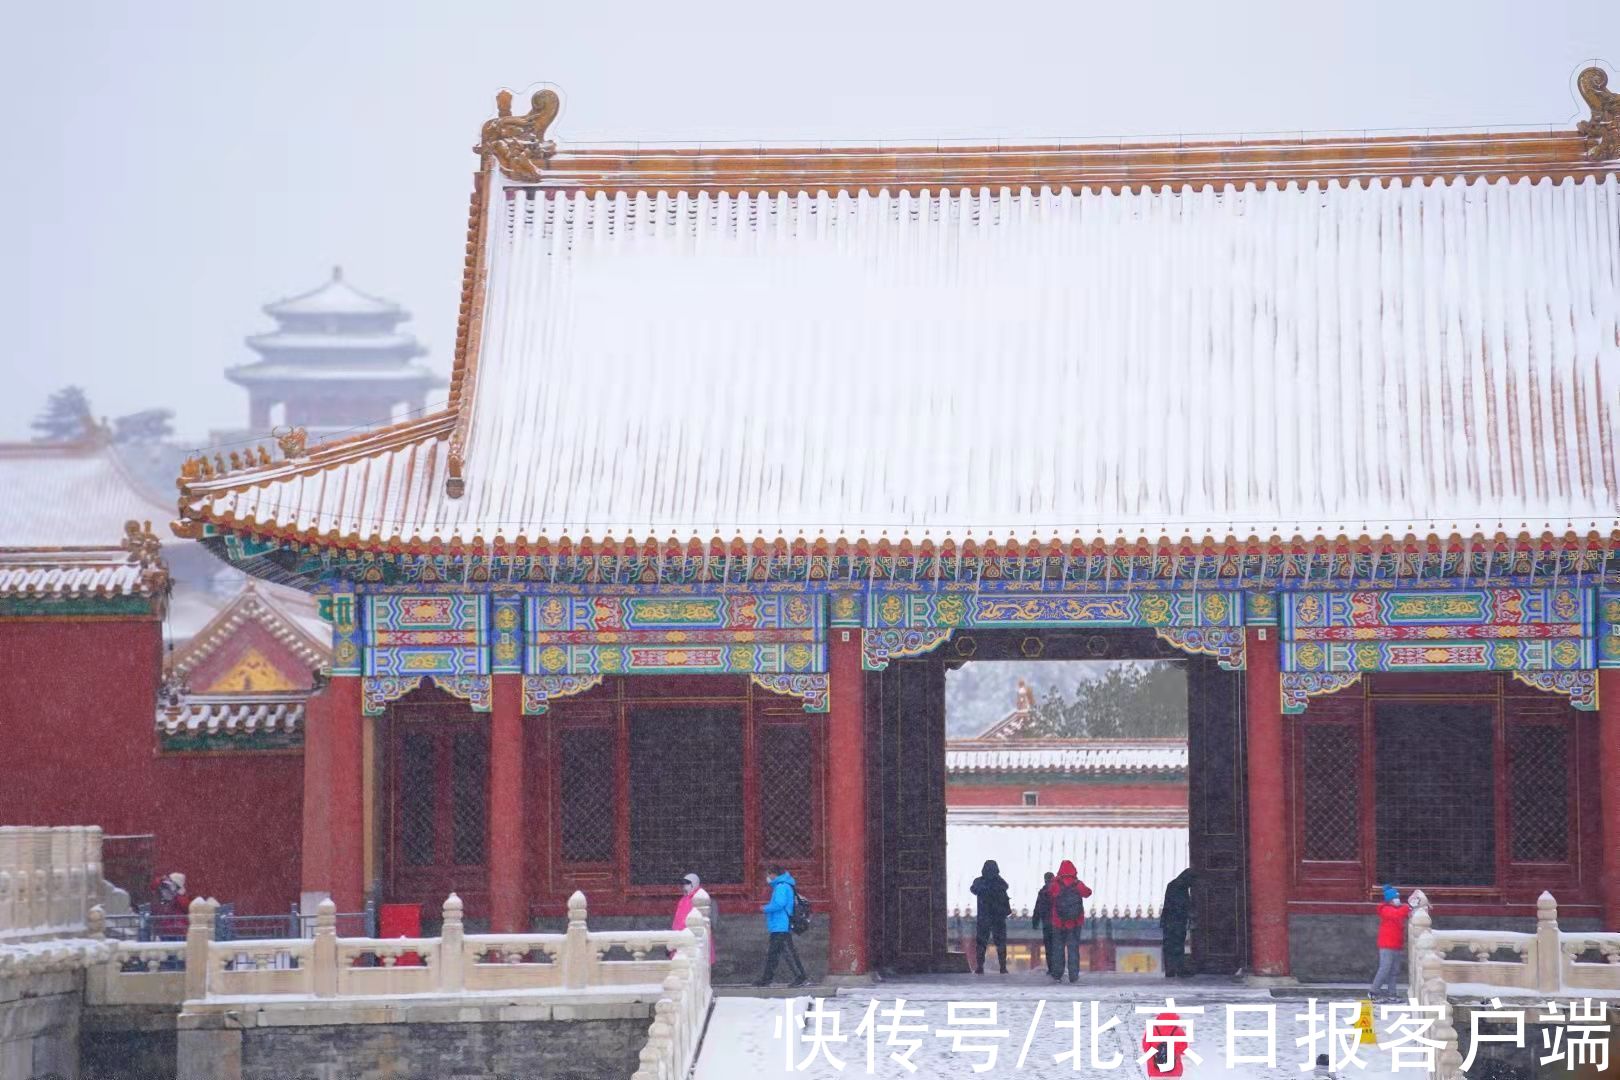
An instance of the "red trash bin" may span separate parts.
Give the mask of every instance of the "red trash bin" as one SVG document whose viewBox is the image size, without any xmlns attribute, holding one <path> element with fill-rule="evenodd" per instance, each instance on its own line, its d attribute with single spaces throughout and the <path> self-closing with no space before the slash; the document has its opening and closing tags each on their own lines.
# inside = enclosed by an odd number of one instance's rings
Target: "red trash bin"
<svg viewBox="0 0 1620 1080">
<path fill-rule="evenodd" d="M 379 937 L 384 939 L 403 938 L 421 938 L 422 912 L 420 904 L 381 904 L 378 910 L 379 925 L 378 930 Z M 419 954 L 410 951 L 401 955 L 396 961 L 396 966 L 421 966 L 423 962 Z"/>
</svg>

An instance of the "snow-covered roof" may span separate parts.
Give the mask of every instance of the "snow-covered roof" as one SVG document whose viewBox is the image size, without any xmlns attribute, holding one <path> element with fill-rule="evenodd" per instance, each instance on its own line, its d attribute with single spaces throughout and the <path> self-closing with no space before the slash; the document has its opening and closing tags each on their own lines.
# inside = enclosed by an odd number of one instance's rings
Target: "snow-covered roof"
<svg viewBox="0 0 1620 1080">
<path fill-rule="evenodd" d="M 161 734 L 243 734 L 279 731 L 290 733 L 302 726 L 308 693 L 276 695 L 258 695 L 248 702 L 234 695 L 192 695 L 180 704 L 166 708 L 160 704 L 156 714 L 156 727 Z"/>
<path fill-rule="evenodd" d="M 250 623 L 260 626 L 314 671 L 328 666 L 331 660 L 330 627 L 315 615 L 313 600 L 301 592 L 248 579 L 236 597 L 219 609 L 206 625 L 191 635 L 185 644 L 172 652 L 164 665 L 171 676 L 185 676 L 224 645 L 240 628 Z M 305 618 L 299 619 L 282 608 L 294 605 Z"/>
<path fill-rule="evenodd" d="M 291 317 L 337 315 L 390 316 L 402 319 L 408 315 L 399 305 L 361 291 L 344 279 L 341 267 L 334 267 L 331 278 L 315 289 L 265 305 L 263 311 L 278 319 Z"/>
<path fill-rule="evenodd" d="M 124 535 L 127 521 L 165 522 L 173 516 L 174 508 L 149 496 L 111 447 L 95 441 L 74 443 L 24 443 L 0 444 L 0 497 L 4 497 L 0 518 L 0 548 L 53 547 L 115 547 Z"/>
<path fill-rule="evenodd" d="M 997 860 L 1002 877 L 1009 882 L 1015 915 L 1028 916 L 1047 871 L 1055 872 L 1063 859 L 1073 860 L 1080 878 L 1094 890 L 1086 904 L 1087 917 L 1157 918 L 1167 883 L 1189 865 L 1189 835 L 1186 826 L 1174 827 L 1042 824 L 1036 825 L 965 823 L 947 814 L 947 903 L 953 914 L 971 915 L 977 908 L 970 887 L 987 859 Z"/>
<path fill-rule="evenodd" d="M 376 365 L 381 368 L 388 361 L 397 361 L 397 357 L 421 355 L 424 351 L 413 335 L 402 331 L 345 333 L 279 330 L 248 337 L 246 343 L 260 353 L 281 355 L 288 352 L 366 352 L 389 353 Z M 232 370 L 239 372 L 257 365 L 245 365 Z"/>
<path fill-rule="evenodd" d="M 334 540 L 788 539 L 1104 541 L 1620 533 L 1613 387 L 1620 383 L 1620 196 L 1612 165 L 1588 157 L 1581 136 L 1539 134 L 1152 147 L 778 151 L 581 150 L 548 156 L 535 184 L 481 175 L 450 413 L 344 443 L 306 461 L 189 483 L 185 515 L 195 521 Z"/>
<path fill-rule="evenodd" d="M 0 596 L 54 599 L 142 595 L 151 596 L 163 591 L 169 581 L 166 572 L 158 565 L 144 564 L 135 553 L 120 547 L 95 547 L 91 548 L 0 549 Z"/>
<path fill-rule="evenodd" d="M 1189 764 L 1186 740 L 1152 739 L 1148 740 L 1006 740 L 1002 741 L 952 740 L 946 744 L 946 769 L 950 775 L 971 775 L 1039 773 L 1069 774 L 1082 773 L 1111 774 L 1184 772 Z"/>
</svg>

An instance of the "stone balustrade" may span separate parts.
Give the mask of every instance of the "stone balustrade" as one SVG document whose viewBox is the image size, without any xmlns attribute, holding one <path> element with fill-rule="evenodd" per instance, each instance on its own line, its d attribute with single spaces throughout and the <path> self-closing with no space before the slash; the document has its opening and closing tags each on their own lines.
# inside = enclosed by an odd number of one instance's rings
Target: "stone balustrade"
<svg viewBox="0 0 1620 1080">
<path fill-rule="evenodd" d="M 567 928 L 562 934 L 466 934 L 463 928 L 463 902 L 454 894 L 445 901 L 440 935 L 429 938 L 338 938 L 335 908 L 329 900 L 320 904 L 313 939 L 217 941 L 213 938 L 218 901 L 197 897 L 190 906 L 186 941 L 165 943 L 111 942 L 107 959 L 88 982 L 90 1001 L 99 1004 L 206 1002 L 224 998 L 338 998 L 493 992 L 571 992 L 592 988 L 660 987 L 668 1003 L 658 1034 L 658 1060 L 691 1060 L 709 1003 L 707 925 L 708 895 L 700 892 L 701 912 L 694 912 L 685 931 L 591 931 L 587 926 L 587 898 L 577 891 L 569 900 Z M 692 957 L 705 958 L 695 971 Z"/>
<path fill-rule="evenodd" d="M 1485 930 L 1443 930 L 1434 928 L 1427 896 L 1417 890 L 1413 895 L 1414 910 L 1408 935 L 1408 966 L 1412 995 L 1421 1006 L 1448 1006 L 1455 997 L 1525 997 L 1540 1001 L 1620 993 L 1620 933 L 1561 932 L 1558 926 L 1556 900 L 1544 891 L 1537 901 L 1536 930 L 1532 933 Z M 1434 1075 L 1440 1080 L 1458 1080 L 1462 1075 L 1458 1036 L 1447 1008 L 1430 1035 L 1443 1043 Z"/>
<path fill-rule="evenodd" d="M 92 908 L 108 900 L 101 864 L 102 833 L 98 827 L 30 827 L 0 826 L 0 942 L 11 943 L 82 935 Z"/>
<path fill-rule="evenodd" d="M 693 909 L 687 918 L 685 935 L 690 939 L 673 956 L 662 985 L 663 992 L 656 1004 L 647 1042 L 640 1052 L 639 1065 L 631 1080 L 685 1080 L 695 1063 L 712 1002 L 708 940 L 710 900 L 706 890 L 699 889 L 694 898 Z"/>
<path fill-rule="evenodd" d="M 1620 933 L 1564 932 L 1558 927 L 1556 899 L 1546 891 L 1537 900 L 1536 930 L 1532 933 L 1485 930 L 1444 930 L 1434 928 L 1427 898 L 1418 890 L 1409 937 L 1409 969 L 1417 972 L 1424 957 L 1417 942 L 1426 934 L 1435 953 L 1436 974 L 1449 987 L 1486 987 L 1499 996 L 1523 995 L 1539 997 L 1620 994 Z"/>
</svg>

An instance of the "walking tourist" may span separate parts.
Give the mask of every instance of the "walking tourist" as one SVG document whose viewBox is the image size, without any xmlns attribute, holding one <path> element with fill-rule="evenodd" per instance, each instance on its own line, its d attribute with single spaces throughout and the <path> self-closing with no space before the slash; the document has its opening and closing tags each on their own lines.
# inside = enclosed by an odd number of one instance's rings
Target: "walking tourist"
<svg viewBox="0 0 1620 1080">
<path fill-rule="evenodd" d="M 684 892 L 677 904 L 671 929 L 678 930 L 686 929 L 687 918 L 694 906 L 694 898 L 700 887 L 700 877 L 695 873 L 689 873 L 683 878 Z M 709 904 L 708 919 L 708 959 L 712 966 L 714 959 L 714 930 L 717 912 L 717 904 L 711 896 Z"/>
<path fill-rule="evenodd" d="M 1190 890 L 1194 881 L 1193 871 L 1187 867 L 1167 885 L 1161 910 L 1160 921 L 1162 936 L 1163 971 L 1166 978 L 1186 977 L 1192 973 L 1185 959 L 1185 941 L 1191 913 Z"/>
<path fill-rule="evenodd" d="M 1081 930 L 1084 921 L 1083 898 L 1091 896 L 1092 890 L 1079 879 L 1073 862 L 1066 859 L 1061 863 L 1056 877 L 1046 889 L 1052 901 L 1051 917 L 1055 931 L 1060 953 L 1051 976 L 1055 981 L 1061 979 L 1066 965 L 1070 983 L 1077 982 L 1079 971 L 1079 950 Z"/>
<path fill-rule="evenodd" d="M 1049 892 L 1050 886 L 1056 875 L 1052 872 L 1045 872 L 1043 885 L 1038 892 L 1032 915 L 1032 928 L 1042 931 L 1042 943 L 1047 973 L 1055 978 L 1060 970 L 1057 966 L 1055 933 L 1051 917 L 1052 898 Z"/>
<path fill-rule="evenodd" d="M 808 976 L 797 952 L 791 929 L 791 918 L 797 899 L 795 878 L 779 865 L 771 865 L 769 869 L 767 883 L 771 890 L 771 898 L 761 909 L 765 916 L 769 938 L 769 947 L 763 975 L 753 985 L 763 987 L 772 983 L 779 960 L 785 955 L 789 969 L 793 976 L 790 986 L 804 986 L 808 981 Z"/>
<path fill-rule="evenodd" d="M 980 875 L 971 885 L 971 891 L 977 898 L 975 935 L 976 955 L 976 974 L 983 974 L 988 944 L 993 941 L 997 952 L 1000 974 L 1007 974 L 1006 949 L 1007 920 L 1011 909 L 1008 883 L 1000 876 L 996 860 L 985 860 Z"/>
<path fill-rule="evenodd" d="M 1381 995 L 1393 999 L 1398 997 L 1395 980 L 1397 968 L 1405 943 L 1405 925 L 1411 911 L 1409 906 L 1401 903 L 1398 891 L 1394 886 L 1386 885 L 1383 889 L 1383 901 L 1377 909 L 1379 921 L 1377 939 L 1378 967 L 1369 992 L 1372 997 L 1381 997 L 1380 987 L 1385 987 Z"/>
</svg>

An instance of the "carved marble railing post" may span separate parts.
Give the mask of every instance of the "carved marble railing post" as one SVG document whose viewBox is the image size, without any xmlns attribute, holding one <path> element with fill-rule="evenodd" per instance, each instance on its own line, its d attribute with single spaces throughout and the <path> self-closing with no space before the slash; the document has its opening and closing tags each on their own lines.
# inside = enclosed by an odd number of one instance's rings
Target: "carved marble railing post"
<svg viewBox="0 0 1620 1080">
<path fill-rule="evenodd" d="M 214 937 L 216 916 L 219 905 L 217 900 L 199 897 L 192 900 L 188 910 L 188 921 L 185 945 L 185 1000 L 198 1000 L 207 997 L 207 979 L 210 961 L 210 947 Z"/>
<path fill-rule="evenodd" d="M 13 828 L 12 886 L 13 910 L 12 930 L 23 931 L 36 925 L 33 915 L 34 896 L 33 855 L 34 850 L 33 829 L 26 827 Z"/>
<path fill-rule="evenodd" d="M 314 993 L 318 997 L 336 997 L 338 986 L 338 968 L 336 922 L 336 905 L 328 895 L 318 904 L 312 948 Z"/>
<path fill-rule="evenodd" d="M 88 829 L 80 825 L 69 830 L 68 841 L 67 886 L 71 900 L 66 910 L 69 925 L 82 926 L 86 924 L 89 909 L 94 903 L 89 894 L 90 881 L 87 871 L 87 861 Z"/>
<path fill-rule="evenodd" d="M 443 904 L 440 954 L 439 959 L 440 969 L 439 976 L 441 989 L 448 992 L 460 992 L 464 986 L 464 925 L 463 921 L 464 905 L 457 895 L 452 893 Z"/>
<path fill-rule="evenodd" d="M 1448 1001 L 1448 991 L 1442 975 L 1442 956 L 1432 932 L 1426 926 L 1417 943 L 1418 968 L 1416 978 L 1421 980 L 1421 990 L 1413 994 L 1420 1005 L 1440 1006 L 1439 1018 L 1432 1029 L 1432 1038 L 1442 1044 L 1436 1055 L 1435 1077 L 1439 1080 L 1460 1080 L 1462 1059 L 1459 1046 L 1459 1038 L 1453 1022 L 1453 1013 Z"/>
<path fill-rule="evenodd" d="M 596 958 L 589 937 L 587 922 L 587 901 L 583 892 L 576 890 L 568 899 L 568 919 L 562 953 L 562 975 L 564 987 L 568 989 L 580 989 L 590 984 L 593 980 Z"/>
<path fill-rule="evenodd" d="M 671 1059 L 676 1071 L 684 1072 L 684 1067 L 688 1062 L 688 1044 L 691 1037 L 686 1012 L 689 990 L 689 963 L 684 955 L 679 951 L 671 962 L 671 970 L 662 983 L 663 994 L 654 1011 L 662 1011 L 663 1018 L 671 1029 Z"/>
<path fill-rule="evenodd" d="M 1432 924 L 1432 916 L 1426 896 L 1419 890 L 1414 890 L 1412 897 L 1414 910 L 1409 921 L 1406 952 L 1407 968 L 1411 996 L 1419 999 L 1422 953 L 1418 943 L 1431 932 Z"/>
<path fill-rule="evenodd" d="M 93 906 L 103 902 L 104 883 L 103 870 L 103 830 L 98 826 L 91 826 L 86 832 L 86 887 L 90 898 L 89 903 Z"/>
<path fill-rule="evenodd" d="M 1537 918 L 1534 942 L 1537 989 L 1545 994 L 1559 991 L 1562 982 L 1561 973 L 1563 960 L 1561 939 L 1558 925 L 1556 900 L 1549 892 L 1543 891 L 1537 899 Z"/>
<path fill-rule="evenodd" d="M 49 869 L 48 874 L 50 925 L 54 927 L 66 927 L 74 924 L 71 911 L 73 901 L 69 869 L 71 860 L 70 841 L 70 830 L 66 828 L 53 828 L 48 831 Z"/>
<path fill-rule="evenodd" d="M 19 926 L 20 911 L 18 907 L 16 883 L 18 869 L 17 864 L 18 828 L 0 825 L 0 937 Z"/>
</svg>

